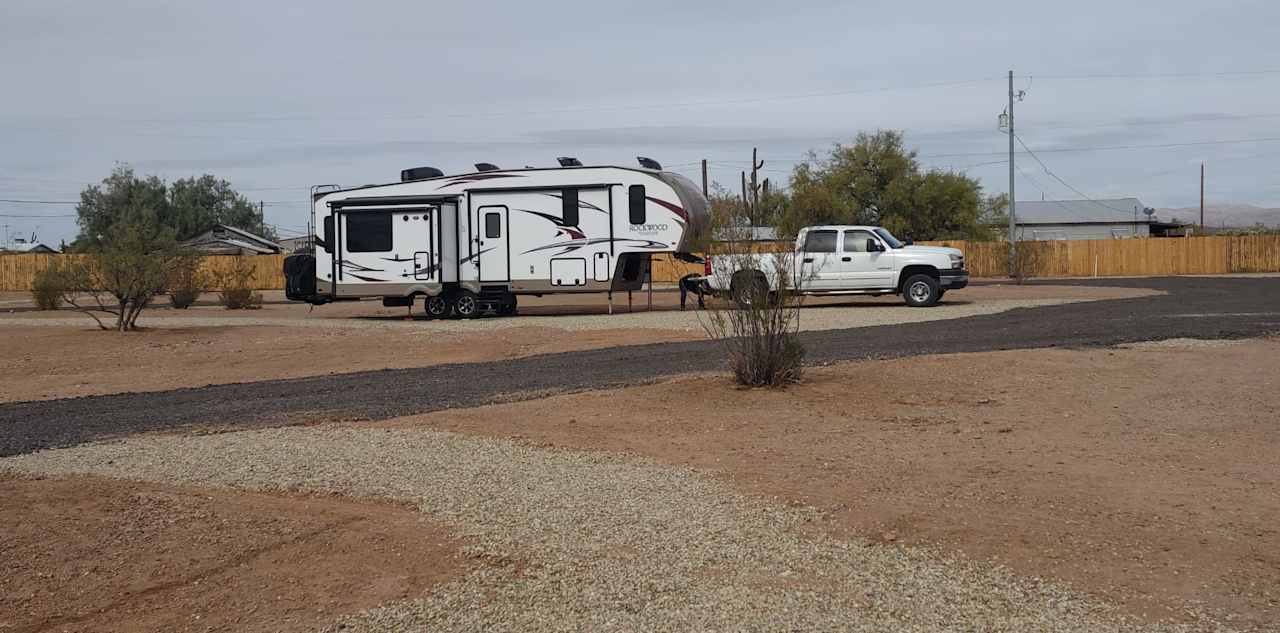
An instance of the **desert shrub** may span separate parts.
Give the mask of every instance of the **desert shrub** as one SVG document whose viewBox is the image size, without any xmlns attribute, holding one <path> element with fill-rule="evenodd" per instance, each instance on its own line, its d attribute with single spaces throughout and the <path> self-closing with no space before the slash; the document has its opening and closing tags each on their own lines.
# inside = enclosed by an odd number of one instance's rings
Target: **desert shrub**
<svg viewBox="0 0 1280 633">
<path fill-rule="evenodd" d="M 714 267 L 713 274 L 727 276 L 719 285 L 733 288 L 727 301 L 714 301 L 701 322 L 709 336 L 723 345 L 734 381 L 741 385 L 753 387 L 780 387 L 801 380 L 805 350 L 798 337 L 800 297 L 793 286 L 792 257 L 784 253 L 752 253 L 749 242 L 731 239 L 725 241 L 713 260 L 720 260 Z"/>
<path fill-rule="evenodd" d="M 1050 260 L 1052 244 L 1034 241 L 1023 241 L 1016 245 L 1015 253 L 1012 259 L 1012 268 L 1009 272 L 1009 276 L 1014 279 L 1017 284 L 1022 284 L 1025 280 L 1042 275 Z"/>
<path fill-rule="evenodd" d="M 234 265 L 219 276 L 219 298 L 222 305 L 228 309 L 257 309 L 261 307 L 262 301 L 262 295 L 254 289 L 253 283 L 254 267 L 251 261 L 245 258 L 237 258 Z"/>
<path fill-rule="evenodd" d="M 64 295 L 67 291 L 66 284 L 67 279 L 60 266 L 55 263 L 36 273 L 32 282 L 31 292 L 34 303 L 39 310 L 56 310 L 64 304 Z"/>
<path fill-rule="evenodd" d="M 143 208 L 132 220 L 115 224 L 85 256 L 64 267 L 64 301 L 93 318 L 101 329 L 114 329 L 121 332 L 134 330 L 139 316 L 155 296 L 163 292 L 175 262 L 180 255 L 172 230 L 155 223 L 153 214 Z M 114 325 L 109 325 L 97 313 L 114 316 Z"/>
<path fill-rule="evenodd" d="M 206 286 L 206 276 L 200 268 L 201 260 L 199 256 L 191 253 L 184 253 L 175 262 L 168 281 L 168 290 L 171 306 L 176 309 L 185 309 L 193 305 L 202 293 Z"/>
</svg>

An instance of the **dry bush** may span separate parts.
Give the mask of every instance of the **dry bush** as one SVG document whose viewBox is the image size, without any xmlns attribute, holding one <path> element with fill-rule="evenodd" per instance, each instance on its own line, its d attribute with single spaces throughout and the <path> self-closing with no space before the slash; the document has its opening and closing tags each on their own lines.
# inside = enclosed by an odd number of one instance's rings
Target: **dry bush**
<svg viewBox="0 0 1280 633">
<path fill-rule="evenodd" d="M 31 292 L 34 303 L 39 310 L 58 310 L 64 302 L 63 298 L 66 291 L 66 277 L 58 263 L 51 263 L 48 267 L 36 273 L 31 284 Z"/>
<path fill-rule="evenodd" d="M 1012 269 L 1009 272 L 1009 276 L 1015 280 L 1017 284 L 1022 284 L 1025 280 L 1038 276 L 1048 263 L 1052 251 L 1047 248 L 1048 244 L 1032 241 L 1020 241 L 1016 246 Z"/>
<path fill-rule="evenodd" d="M 251 261 L 246 258 L 237 258 L 234 266 L 222 273 L 219 277 L 219 301 L 227 309 L 257 309 L 261 307 L 262 301 L 262 295 L 254 289 L 253 283 L 254 267 Z"/>
<path fill-rule="evenodd" d="M 713 259 L 713 275 L 721 276 L 719 286 L 732 288 L 726 301 L 714 301 L 701 322 L 709 336 L 724 346 L 735 381 L 739 384 L 752 387 L 777 387 L 800 381 L 802 375 L 805 350 L 798 337 L 800 300 L 795 290 L 791 253 L 752 253 L 748 242 L 730 234 Z"/>
<path fill-rule="evenodd" d="M 176 309 L 185 309 L 194 304 L 207 286 L 206 276 L 200 268 L 202 259 L 197 255 L 190 253 L 184 253 L 175 263 L 170 275 L 167 285 L 171 306 Z"/>
<path fill-rule="evenodd" d="M 112 329 L 122 332 L 135 330 L 137 319 L 156 295 L 164 291 L 170 272 L 180 255 L 171 230 L 160 226 L 146 216 L 139 220 L 114 226 L 95 248 L 84 257 L 64 266 L 61 271 L 64 301 L 93 318 L 102 330 Z M 113 326 L 99 317 L 99 313 L 115 317 Z"/>
</svg>

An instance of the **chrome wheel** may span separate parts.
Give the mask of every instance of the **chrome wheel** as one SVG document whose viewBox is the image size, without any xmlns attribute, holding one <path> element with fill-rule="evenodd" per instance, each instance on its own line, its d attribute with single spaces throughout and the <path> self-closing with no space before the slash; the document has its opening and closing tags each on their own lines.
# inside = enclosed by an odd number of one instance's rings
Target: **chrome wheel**
<svg viewBox="0 0 1280 633">
<path fill-rule="evenodd" d="M 469 292 L 465 292 L 456 298 L 455 309 L 460 316 L 467 318 L 474 317 L 478 312 L 478 303 L 474 294 Z"/>
<path fill-rule="evenodd" d="M 428 297 L 425 304 L 425 310 L 428 316 L 432 318 L 442 318 L 448 314 L 449 308 L 448 300 L 442 295 L 432 297 Z"/>
<path fill-rule="evenodd" d="M 909 290 L 909 294 L 912 300 L 920 303 L 924 303 L 928 301 L 931 293 L 931 289 L 929 285 L 922 281 L 918 281 L 910 285 Z"/>
</svg>

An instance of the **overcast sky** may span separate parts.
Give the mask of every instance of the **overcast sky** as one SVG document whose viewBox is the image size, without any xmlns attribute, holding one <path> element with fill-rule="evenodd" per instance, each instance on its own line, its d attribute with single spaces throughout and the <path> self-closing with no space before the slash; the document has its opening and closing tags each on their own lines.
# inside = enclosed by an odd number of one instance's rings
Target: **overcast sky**
<svg viewBox="0 0 1280 633">
<path fill-rule="evenodd" d="M 698 160 L 710 159 L 712 178 L 733 189 L 757 144 L 770 177 L 782 182 L 804 153 L 876 128 L 902 129 L 925 165 L 966 170 L 991 193 L 1007 192 L 1006 138 L 995 126 L 1007 99 L 1005 73 L 1013 68 L 1026 98 L 1015 106 L 1019 136 L 1061 180 L 1091 197 L 1134 196 L 1155 207 L 1197 205 L 1199 162 L 1208 162 L 1210 201 L 1280 206 L 1280 4 L 1272 1 L 1206 2 L 788 2 L 516 2 L 344 1 L 0 0 L 0 137 L 0 199 L 67 201 L 122 162 L 169 180 L 210 171 L 266 205 L 267 220 L 292 235 L 306 227 L 308 185 L 327 183 L 350 185 L 394 181 L 402 168 L 432 164 L 454 174 L 482 161 L 504 166 L 553 165 L 555 156 L 573 155 L 590 164 L 632 164 L 640 154 L 699 179 Z M 13 232 L 38 230 L 44 242 L 75 236 L 74 205 L 0 202 L 0 219 Z M 1019 154 L 1018 199 L 1079 198 L 1026 154 Z"/>
</svg>

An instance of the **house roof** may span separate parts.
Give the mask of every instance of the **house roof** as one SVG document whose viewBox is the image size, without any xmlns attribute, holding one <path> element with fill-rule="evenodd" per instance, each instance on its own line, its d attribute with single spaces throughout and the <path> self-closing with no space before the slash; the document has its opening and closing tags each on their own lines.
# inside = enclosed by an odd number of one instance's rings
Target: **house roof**
<svg viewBox="0 0 1280 633">
<path fill-rule="evenodd" d="M 1016 205 L 1016 223 L 1021 224 L 1084 224 L 1107 223 L 1135 223 L 1135 209 L 1137 223 L 1159 222 L 1155 215 L 1148 216 L 1143 211 L 1146 207 L 1138 198 L 1112 198 L 1108 199 L 1076 200 L 1018 201 Z"/>
<path fill-rule="evenodd" d="M 265 238 L 237 228 L 221 224 L 217 224 L 193 238 L 184 242 L 183 246 L 194 247 L 216 246 L 220 245 L 264 254 L 280 252 L 284 250 L 279 244 Z"/>
<path fill-rule="evenodd" d="M 0 252 L 29 253 L 37 253 L 42 252 L 55 253 L 59 252 L 58 249 L 39 242 L 17 242 L 13 243 L 0 245 Z"/>
</svg>

